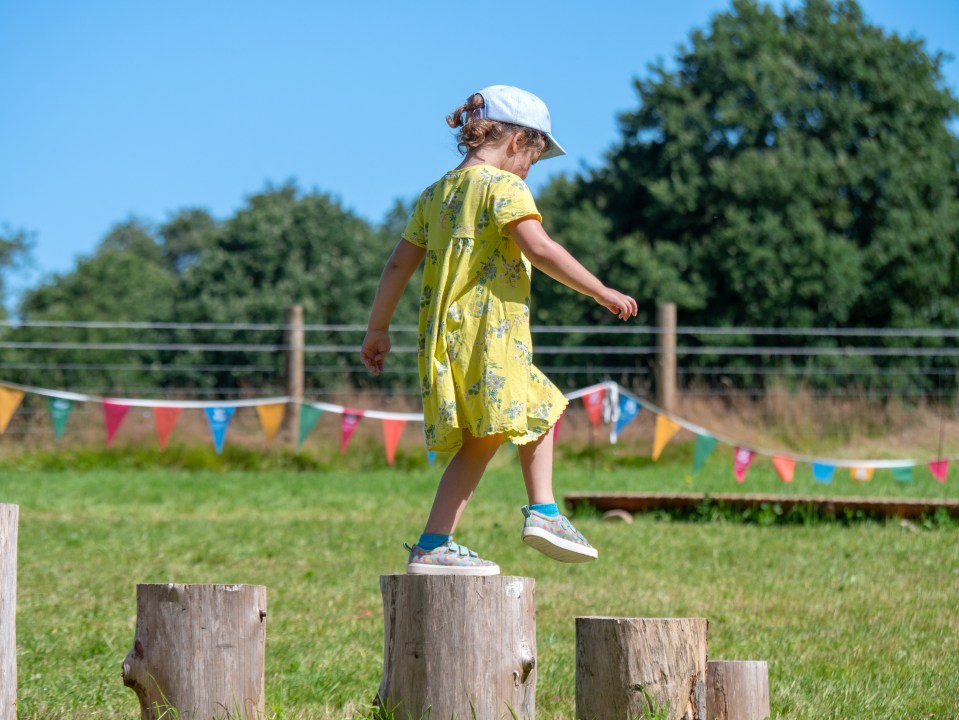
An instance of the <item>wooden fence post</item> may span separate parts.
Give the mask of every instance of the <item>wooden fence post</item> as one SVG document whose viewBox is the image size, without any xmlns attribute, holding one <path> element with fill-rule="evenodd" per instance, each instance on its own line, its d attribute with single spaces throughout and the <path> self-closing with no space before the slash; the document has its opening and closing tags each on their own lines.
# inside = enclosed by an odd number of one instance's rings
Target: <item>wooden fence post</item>
<svg viewBox="0 0 959 720">
<path fill-rule="evenodd" d="M 217 585 L 141 584 L 137 587 L 137 622 L 133 647 L 123 663 L 123 682 L 136 693 L 140 701 L 142 720 L 155 720 L 172 716 L 197 720 L 231 717 L 259 718 L 265 715 L 264 683 L 266 587 L 250 585 Z"/>
<path fill-rule="evenodd" d="M 16 632 L 15 627 L 16 610 L 18 519 L 18 506 L 11 504 L 0 504 L 0 720 L 16 720 L 17 706 Z"/>
<path fill-rule="evenodd" d="M 707 668 L 707 720 L 767 720 L 770 716 L 770 705 L 768 675 L 768 667 L 766 661 L 709 661 Z"/>
<path fill-rule="evenodd" d="M 290 442 L 296 450 L 301 412 L 301 406 L 304 396 L 305 374 L 304 355 L 305 339 L 303 309 L 302 305 L 294 305 L 287 310 L 287 394 L 291 399 L 286 424 Z"/>
<path fill-rule="evenodd" d="M 656 618 L 578 617 L 576 621 L 576 719 L 581 720 L 605 720 L 609 718 L 649 718 L 662 711 L 669 720 L 702 720 L 706 719 L 707 620 L 700 618 Z"/>
<path fill-rule="evenodd" d="M 677 324 L 676 305 L 672 303 L 661 303 L 659 307 L 659 324 L 657 368 L 657 398 L 659 406 L 664 410 L 671 413 L 676 411 L 677 360 L 676 355 L 676 336 Z"/>
<path fill-rule="evenodd" d="M 516 717 L 530 719 L 535 717 L 536 654 L 534 579 L 508 576 L 384 575 L 379 579 L 384 603 L 384 664 L 382 678 L 375 702 L 392 718 L 476 718 L 487 720 Z"/>
</svg>

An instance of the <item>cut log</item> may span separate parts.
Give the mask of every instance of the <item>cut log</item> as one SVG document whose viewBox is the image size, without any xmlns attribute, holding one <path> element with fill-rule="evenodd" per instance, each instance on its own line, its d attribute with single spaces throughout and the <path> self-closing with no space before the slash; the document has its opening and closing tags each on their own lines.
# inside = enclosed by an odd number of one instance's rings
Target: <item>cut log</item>
<svg viewBox="0 0 959 720">
<path fill-rule="evenodd" d="M 387 575 L 380 577 L 384 606 L 384 662 L 382 678 L 375 702 L 389 717 L 418 719 L 422 717 L 494 720 L 515 717 L 535 718 L 536 653 L 534 579 L 507 576 Z"/>
<path fill-rule="evenodd" d="M 698 618 L 676 618 L 577 617 L 576 622 L 576 717 L 580 720 L 605 720 L 609 718 L 668 718 L 672 720 L 705 720 L 706 714 L 707 619 Z"/>
<path fill-rule="evenodd" d="M 766 661 L 709 661 L 707 668 L 707 720 L 766 720 L 771 715 L 768 676 L 768 667 Z"/>
<path fill-rule="evenodd" d="M 0 504 L 0 720 L 16 720 L 17 689 L 16 634 L 15 630 L 18 524 L 18 505 Z"/>
<path fill-rule="evenodd" d="M 137 621 L 134 644 L 123 665 L 123 683 L 135 691 L 140 701 L 142 720 L 155 720 L 172 716 L 201 720 L 213 718 L 263 718 L 265 710 L 264 683 L 266 587 L 250 585 L 219 585 L 139 584 L 137 588 Z"/>
</svg>

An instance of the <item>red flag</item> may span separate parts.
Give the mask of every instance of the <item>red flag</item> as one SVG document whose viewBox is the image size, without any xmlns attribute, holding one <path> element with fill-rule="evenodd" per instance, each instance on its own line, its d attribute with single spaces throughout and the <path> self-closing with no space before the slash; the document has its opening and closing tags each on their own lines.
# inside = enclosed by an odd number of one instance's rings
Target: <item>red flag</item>
<svg viewBox="0 0 959 720">
<path fill-rule="evenodd" d="M 159 447 L 161 451 L 165 450 L 169 437 L 182 409 L 175 407 L 152 407 L 154 417 Z"/>
<path fill-rule="evenodd" d="M 754 452 L 748 449 L 736 447 L 734 457 L 734 471 L 736 479 L 740 484 L 744 482 L 746 473 L 751 463 L 755 456 Z"/>
<path fill-rule="evenodd" d="M 602 387 L 582 397 L 587 413 L 589 419 L 595 428 L 598 428 L 602 417 L 603 403 L 606 388 Z"/>
<path fill-rule="evenodd" d="M 934 478 L 940 483 L 945 484 L 948 472 L 949 464 L 949 460 L 945 459 L 934 460 L 929 462 L 928 466 Z"/>
<path fill-rule="evenodd" d="M 772 457 L 772 463 L 778 475 L 784 483 L 792 483 L 794 476 L 794 472 L 796 461 L 791 458 L 776 456 Z"/>
<path fill-rule="evenodd" d="M 350 440 L 360 420 L 363 415 L 363 411 L 357 410 L 345 409 L 341 419 L 341 435 L 340 450 L 341 454 L 345 454 Z"/>
<path fill-rule="evenodd" d="M 402 419 L 383 419 L 382 421 L 387 460 L 390 465 L 394 464 L 395 453 L 398 443 L 403 431 L 406 421 Z"/>
<path fill-rule="evenodd" d="M 565 415 L 564 412 L 557 420 L 553 427 L 553 440 L 554 446 L 558 441 L 558 439 L 562 422 Z"/>
<path fill-rule="evenodd" d="M 129 410 L 131 406 L 108 401 L 102 401 L 107 437 L 107 447 L 110 447 L 117 431 L 125 416 Z"/>
</svg>

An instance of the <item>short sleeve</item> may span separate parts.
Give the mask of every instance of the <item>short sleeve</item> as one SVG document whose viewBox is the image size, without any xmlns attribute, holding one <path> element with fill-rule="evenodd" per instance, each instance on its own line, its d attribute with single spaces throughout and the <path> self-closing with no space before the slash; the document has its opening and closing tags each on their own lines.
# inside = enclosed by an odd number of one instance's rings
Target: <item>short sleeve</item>
<svg viewBox="0 0 959 720">
<path fill-rule="evenodd" d="M 402 238 L 415 245 L 424 249 L 427 248 L 428 240 L 428 225 L 425 219 L 424 204 L 422 195 L 416 204 L 412 215 L 402 235 Z"/>
<path fill-rule="evenodd" d="M 491 213 L 493 221 L 501 233 L 508 224 L 516 220 L 526 217 L 532 217 L 541 221 L 542 217 L 537 208 L 531 192 L 525 182 L 514 175 L 496 182 L 492 189 L 491 202 Z"/>
</svg>

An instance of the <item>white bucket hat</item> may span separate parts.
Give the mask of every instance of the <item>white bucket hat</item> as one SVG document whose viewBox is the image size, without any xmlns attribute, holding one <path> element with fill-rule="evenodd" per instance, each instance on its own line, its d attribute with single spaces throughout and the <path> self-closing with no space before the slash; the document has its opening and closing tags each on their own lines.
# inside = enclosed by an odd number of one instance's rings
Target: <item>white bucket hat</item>
<svg viewBox="0 0 959 720">
<path fill-rule="evenodd" d="M 565 151 L 551 134 L 551 122 L 548 108 L 540 98 L 529 92 L 516 87 L 504 85 L 493 85 L 477 92 L 483 97 L 485 107 L 480 109 L 479 116 L 492 120 L 506 122 L 538 130 L 546 134 L 550 141 L 550 147 L 540 156 L 540 160 L 566 155 Z"/>
</svg>

